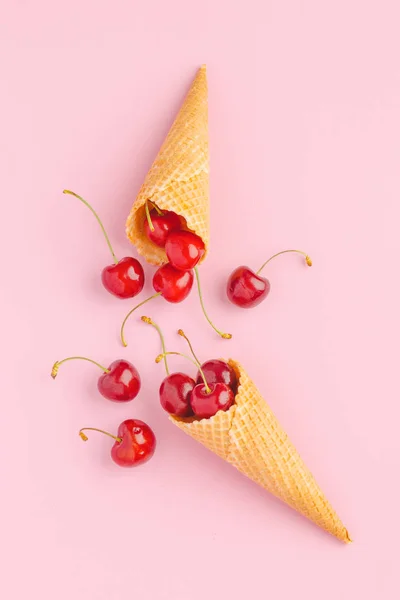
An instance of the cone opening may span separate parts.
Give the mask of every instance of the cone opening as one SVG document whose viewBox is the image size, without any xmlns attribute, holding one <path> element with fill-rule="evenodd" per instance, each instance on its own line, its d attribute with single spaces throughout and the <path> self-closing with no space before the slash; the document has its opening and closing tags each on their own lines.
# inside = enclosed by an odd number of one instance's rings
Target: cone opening
<svg viewBox="0 0 400 600">
<path fill-rule="evenodd" d="M 130 215 L 127 222 L 126 231 L 128 238 L 136 247 L 138 252 L 150 263 L 159 266 L 168 262 L 168 259 L 164 249 L 153 243 L 147 236 L 144 229 L 144 225 L 147 220 L 145 206 L 146 201 L 144 200 L 135 206 Z M 208 242 L 195 225 L 190 222 L 190 216 L 185 216 L 183 212 L 164 204 L 161 197 L 157 203 L 149 199 L 150 204 L 162 211 L 173 211 L 180 217 L 182 224 L 182 230 L 188 231 L 197 235 L 201 238 L 205 246 L 206 251 L 199 262 L 200 265 L 204 260 L 207 254 Z"/>
</svg>

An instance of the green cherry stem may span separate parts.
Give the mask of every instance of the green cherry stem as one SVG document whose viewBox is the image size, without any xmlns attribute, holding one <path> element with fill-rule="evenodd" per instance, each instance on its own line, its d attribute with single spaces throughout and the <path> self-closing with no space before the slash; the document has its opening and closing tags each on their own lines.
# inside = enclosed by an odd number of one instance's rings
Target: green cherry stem
<svg viewBox="0 0 400 600">
<path fill-rule="evenodd" d="M 145 211 L 147 220 L 151 231 L 154 231 L 154 228 L 150 214 L 149 208 L 148 205 L 149 201 L 146 201 L 145 204 Z M 151 203 L 153 207 L 156 211 L 158 215 L 162 216 L 164 214 L 163 213 L 155 204 L 151 202 Z"/>
<path fill-rule="evenodd" d="M 167 352 L 162 354 L 161 354 L 156 357 L 155 362 L 158 363 L 162 361 L 165 355 L 176 355 L 181 356 L 185 358 L 194 364 L 198 369 L 203 380 L 206 391 L 206 393 L 211 393 L 211 389 L 209 387 L 207 382 L 203 371 L 199 362 L 184 354 L 177 352 Z"/>
<path fill-rule="evenodd" d="M 122 442 L 122 438 L 113 435 L 103 430 L 96 428 L 88 427 L 84 427 L 86 428 L 82 428 L 79 432 L 79 436 L 80 436 L 82 440 L 86 442 L 89 438 L 85 435 L 84 431 L 95 431 L 101 433 L 110 437 L 120 443 Z"/>
<path fill-rule="evenodd" d="M 96 212 L 90 204 L 79 195 L 69 190 L 64 189 L 63 192 L 65 194 L 72 195 L 78 199 L 89 208 L 89 209 L 95 217 L 101 228 L 106 241 L 113 258 L 115 264 L 118 264 L 118 260 L 115 254 L 108 236 L 101 220 Z"/>
<path fill-rule="evenodd" d="M 178 332 L 179 335 L 185 339 L 190 349 L 192 355 L 195 360 L 198 364 L 201 364 L 193 349 L 192 345 L 188 337 L 187 337 L 182 329 L 179 329 Z"/>
<path fill-rule="evenodd" d="M 204 304 L 201 287 L 199 274 L 198 269 L 196 266 L 194 269 L 195 273 L 198 290 L 199 297 L 202 310 L 207 320 L 211 326 L 222 338 L 227 339 L 231 339 L 232 335 L 229 333 L 225 333 L 218 329 L 213 323 L 209 317 L 206 311 Z"/>
<path fill-rule="evenodd" d="M 297 253 L 303 255 L 305 258 L 306 263 L 310 268 L 312 265 L 312 261 L 309 255 L 302 251 L 292 249 L 294 250 L 285 250 L 277 253 L 271 256 L 259 269 L 255 274 L 259 275 L 266 265 L 275 258 L 283 254 L 290 253 Z"/>
<path fill-rule="evenodd" d="M 154 232 L 154 228 L 150 214 L 147 200 L 145 203 L 145 210 L 146 216 L 150 230 Z"/>
<path fill-rule="evenodd" d="M 122 323 L 120 331 L 120 338 L 122 343 L 125 348 L 127 345 L 124 335 L 124 331 L 125 325 L 127 321 L 130 316 L 135 310 L 151 300 L 161 295 L 161 292 L 159 292 L 155 294 L 146 299 L 137 305 L 132 309 L 131 309 L 125 317 Z"/>
<path fill-rule="evenodd" d="M 170 373 L 168 366 L 167 358 L 166 353 L 166 349 L 164 337 L 160 328 L 151 318 L 146 316 L 142 316 L 141 319 L 144 322 L 153 326 L 157 331 L 160 337 L 163 355 L 166 373 L 167 373 L 168 377 Z"/>
<path fill-rule="evenodd" d="M 56 361 L 52 367 L 51 376 L 54 380 L 55 379 L 58 373 L 59 367 L 64 363 L 71 360 L 82 360 L 87 361 L 97 366 L 105 373 L 109 373 L 110 371 L 99 363 L 93 360 L 86 357 L 80 356 L 73 356 L 64 359 L 60 361 Z"/>
</svg>

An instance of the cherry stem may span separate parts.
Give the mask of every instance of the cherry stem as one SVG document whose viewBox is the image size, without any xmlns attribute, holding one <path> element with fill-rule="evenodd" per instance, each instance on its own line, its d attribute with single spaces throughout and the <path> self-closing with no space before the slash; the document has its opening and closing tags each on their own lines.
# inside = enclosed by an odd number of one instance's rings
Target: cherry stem
<svg viewBox="0 0 400 600">
<path fill-rule="evenodd" d="M 95 217 L 99 224 L 101 228 L 106 241 L 115 263 L 116 265 L 119 262 L 115 254 L 108 236 L 101 220 L 96 212 L 90 204 L 79 195 L 69 190 L 64 189 L 63 192 L 64 194 L 68 194 L 73 196 L 80 200 L 84 204 L 90 209 L 92 213 Z"/>
<path fill-rule="evenodd" d="M 198 364 L 200 364 L 200 362 L 193 349 L 192 345 L 190 341 L 182 329 L 179 329 L 178 332 L 179 335 L 185 339 L 188 344 L 192 355 Z"/>
<path fill-rule="evenodd" d="M 306 264 L 311 267 L 312 265 L 312 261 L 309 255 L 302 251 L 298 250 L 286 250 L 277 253 L 270 257 L 259 269 L 256 273 L 258 275 L 264 268 L 268 263 L 278 256 L 288 253 L 297 253 L 303 255 L 305 258 Z"/>
<path fill-rule="evenodd" d="M 120 333 L 120 338 L 122 343 L 125 348 L 127 345 L 124 335 L 124 331 L 125 325 L 127 321 L 130 316 L 135 310 L 151 300 L 161 295 L 161 292 L 158 292 L 143 301 L 130 310 L 124 319 L 121 326 Z"/>
<path fill-rule="evenodd" d="M 151 231 L 154 231 L 154 228 L 150 214 L 149 208 L 148 205 L 148 201 L 146 201 L 145 206 L 146 217 Z M 153 208 L 155 209 L 158 215 L 162 216 L 164 214 L 163 213 L 153 202 L 152 204 Z"/>
<path fill-rule="evenodd" d="M 105 373 L 109 373 L 110 371 L 99 363 L 89 358 L 81 356 L 73 356 L 64 359 L 60 361 L 56 361 L 52 367 L 51 376 L 54 380 L 55 379 L 58 373 L 59 367 L 64 363 L 71 360 L 82 360 L 90 362 L 95 365 L 99 367 Z"/>
<path fill-rule="evenodd" d="M 95 431 L 101 433 L 110 437 L 120 443 L 122 442 L 122 438 L 113 435 L 103 430 L 96 428 L 88 427 L 84 427 L 86 428 L 82 428 L 79 432 L 79 436 L 80 436 L 82 440 L 86 442 L 89 438 L 85 435 L 84 431 Z"/>
<path fill-rule="evenodd" d="M 209 387 L 203 371 L 199 362 L 184 354 L 177 352 L 166 352 L 162 354 L 161 354 L 156 357 L 155 362 L 157 363 L 161 362 L 165 355 L 176 355 L 181 356 L 185 358 L 194 364 L 198 369 L 203 380 L 206 391 L 206 393 L 211 393 L 211 389 Z"/>
<path fill-rule="evenodd" d="M 160 328 L 151 318 L 146 316 L 142 316 L 141 319 L 144 322 L 151 325 L 156 329 L 159 334 L 161 342 L 166 373 L 167 373 L 168 377 L 170 373 L 168 366 L 168 364 L 166 354 L 166 349 L 164 337 Z"/>
<path fill-rule="evenodd" d="M 200 279 L 197 266 L 194 269 L 198 288 L 198 292 L 201 306 L 203 312 L 207 320 L 211 326 L 222 338 L 227 339 L 231 339 L 233 335 L 229 333 L 225 333 L 218 329 L 213 323 L 209 317 L 206 311 L 203 300 L 201 288 Z"/>
<path fill-rule="evenodd" d="M 154 231 L 154 228 L 150 214 L 148 206 L 148 202 L 146 200 L 145 207 L 146 216 L 148 223 L 149 227 L 151 231 Z"/>
</svg>

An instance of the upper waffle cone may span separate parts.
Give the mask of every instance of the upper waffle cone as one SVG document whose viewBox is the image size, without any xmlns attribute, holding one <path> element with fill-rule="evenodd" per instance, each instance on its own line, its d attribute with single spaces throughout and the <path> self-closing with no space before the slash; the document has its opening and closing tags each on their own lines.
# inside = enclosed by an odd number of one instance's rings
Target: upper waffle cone
<svg viewBox="0 0 400 600">
<path fill-rule="evenodd" d="M 179 112 L 140 190 L 126 223 L 126 232 L 129 239 L 149 263 L 156 265 L 164 264 L 167 260 L 164 249 L 158 247 L 147 238 L 143 229 L 145 218 L 145 202 L 151 199 L 160 209 L 174 211 L 186 219 L 187 227 L 201 237 L 205 245 L 206 251 L 202 258 L 203 261 L 207 253 L 209 242 L 209 168 L 208 133 L 208 110 L 206 69 L 203 65 L 199 70 Z"/>
<path fill-rule="evenodd" d="M 229 364 L 236 370 L 240 382 L 235 404 L 227 412 L 219 411 L 213 418 L 198 420 L 170 417 L 175 424 L 192 437 L 233 465 L 241 472 L 325 530 L 344 542 L 351 542 L 348 532 L 324 495 L 269 407 L 252 381 L 239 363 L 230 359 Z"/>
</svg>

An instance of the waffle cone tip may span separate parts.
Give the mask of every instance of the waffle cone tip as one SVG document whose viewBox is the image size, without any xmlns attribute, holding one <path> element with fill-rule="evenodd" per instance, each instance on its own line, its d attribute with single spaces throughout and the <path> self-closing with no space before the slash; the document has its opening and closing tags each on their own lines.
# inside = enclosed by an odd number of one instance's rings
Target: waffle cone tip
<svg viewBox="0 0 400 600">
<path fill-rule="evenodd" d="M 203 262 L 208 252 L 209 240 L 209 165 L 207 80 L 206 65 L 202 64 L 198 69 L 190 88 L 174 121 L 144 181 L 126 222 L 126 234 L 137 250 L 150 263 L 158 266 L 168 262 L 165 250 L 156 246 L 148 240 L 143 228 L 147 203 L 150 202 L 163 211 L 173 211 L 185 219 L 185 227 L 199 236 L 204 242 L 205 252 L 200 262 Z"/>
</svg>

